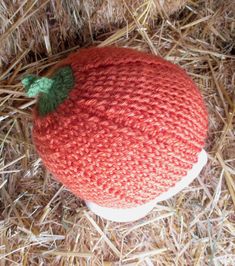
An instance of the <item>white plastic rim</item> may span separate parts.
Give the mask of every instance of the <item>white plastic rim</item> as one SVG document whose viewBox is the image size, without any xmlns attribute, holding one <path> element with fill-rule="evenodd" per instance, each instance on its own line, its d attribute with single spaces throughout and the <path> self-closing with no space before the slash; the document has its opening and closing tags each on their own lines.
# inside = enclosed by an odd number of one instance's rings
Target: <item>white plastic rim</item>
<svg viewBox="0 0 235 266">
<path fill-rule="evenodd" d="M 207 163 L 207 155 L 204 149 L 198 154 L 198 163 L 194 164 L 191 170 L 189 170 L 187 176 L 183 177 L 176 185 L 156 198 L 156 199 L 151 201 L 147 203 L 136 207 L 123 209 L 117 208 L 109 208 L 100 206 L 90 201 L 86 201 L 86 204 L 89 209 L 97 215 L 108 220 L 119 222 L 128 222 L 137 220 L 142 218 L 148 214 L 154 207 L 158 202 L 168 199 L 175 195 L 186 187 L 198 176 L 202 169 Z"/>
</svg>

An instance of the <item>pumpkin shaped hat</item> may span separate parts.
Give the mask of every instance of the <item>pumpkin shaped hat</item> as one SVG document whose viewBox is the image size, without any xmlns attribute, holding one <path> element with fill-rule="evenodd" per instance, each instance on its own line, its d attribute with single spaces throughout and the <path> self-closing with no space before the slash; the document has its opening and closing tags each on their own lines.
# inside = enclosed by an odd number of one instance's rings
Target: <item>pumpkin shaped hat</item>
<svg viewBox="0 0 235 266">
<path fill-rule="evenodd" d="M 27 76 L 22 81 L 29 96 L 38 95 L 38 102 L 34 110 L 34 117 L 33 140 L 37 150 L 45 165 L 55 178 L 76 195 L 88 202 L 105 209 L 126 210 L 134 209 L 153 201 L 173 188 L 178 185 L 198 161 L 199 156 L 202 151 L 207 133 L 208 123 L 207 112 L 201 95 L 195 84 L 181 68 L 159 57 L 125 48 L 106 47 L 82 49 L 74 53 L 56 65 L 50 77 Z"/>
</svg>

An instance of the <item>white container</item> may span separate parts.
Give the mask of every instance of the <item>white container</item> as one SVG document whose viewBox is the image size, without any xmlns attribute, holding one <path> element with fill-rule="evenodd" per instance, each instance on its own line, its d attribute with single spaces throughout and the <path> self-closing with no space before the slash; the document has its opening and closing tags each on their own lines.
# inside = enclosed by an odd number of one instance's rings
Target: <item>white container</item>
<svg viewBox="0 0 235 266">
<path fill-rule="evenodd" d="M 176 194 L 189 185 L 199 174 L 207 162 L 207 155 L 204 149 L 198 154 L 198 163 L 194 164 L 191 170 L 189 170 L 187 176 L 183 177 L 175 186 L 170 188 L 170 189 L 159 196 L 155 199 L 145 204 L 136 207 L 130 208 L 121 209 L 117 208 L 109 208 L 100 206 L 90 201 L 86 201 L 86 204 L 89 209 L 97 215 L 111 221 L 120 222 L 128 222 L 137 220 L 142 218 L 148 214 L 154 207 L 158 202 L 169 199 Z"/>
</svg>

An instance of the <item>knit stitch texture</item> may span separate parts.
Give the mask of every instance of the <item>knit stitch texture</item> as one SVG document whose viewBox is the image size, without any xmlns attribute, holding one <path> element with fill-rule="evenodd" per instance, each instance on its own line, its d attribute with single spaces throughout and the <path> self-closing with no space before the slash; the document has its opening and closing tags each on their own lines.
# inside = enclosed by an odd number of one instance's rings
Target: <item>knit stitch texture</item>
<svg viewBox="0 0 235 266">
<path fill-rule="evenodd" d="M 128 208 L 142 204 L 154 199 L 184 177 L 197 161 L 198 153 L 202 150 L 207 132 L 208 122 L 207 114 L 201 94 L 195 84 L 181 68 L 159 57 L 125 48 L 107 47 L 103 48 L 95 48 L 83 49 L 71 55 L 57 65 L 55 69 L 66 66 L 71 66 L 74 77 L 74 87 L 69 92 L 69 96 L 53 112 L 41 117 L 36 107 L 34 114 L 34 122 L 33 137 L 36 148 L 45 165 L 57 180 L 61 181 L 67 188 L 82 199 L 92 201 L 104 207 Z"/>
</svg>

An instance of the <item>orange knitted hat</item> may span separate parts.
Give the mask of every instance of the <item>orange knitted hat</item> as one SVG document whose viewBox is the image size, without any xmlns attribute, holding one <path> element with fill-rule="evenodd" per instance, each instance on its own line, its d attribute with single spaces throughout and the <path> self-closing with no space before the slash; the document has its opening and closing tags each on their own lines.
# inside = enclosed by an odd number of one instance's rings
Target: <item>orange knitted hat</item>
<svg viewBox="0 0 235 266">
<path fill-rule="evenodd" d="M 105 207 L 128 208 L 143 204 L 154 199 L 181 180 L 197 161 L 198 154 L 203 148 L 208 126 L 207 113 L 200 93 L 196 86 L 186 73 L 179 67 L 158 57 L 126 48 L 105 47 L 97 48 L 83 49 L 75 53 L 56 65 L 50 78 L 40 78 L 33 76 L 26 77 L 23 81 L 29 95 L 33 96 L 40 92 L 38 103 L 34 111 L 34 120 L 33 139 L 38 152 L 48 170 L 71 191 L 77 196 Z"/>
</svg>

